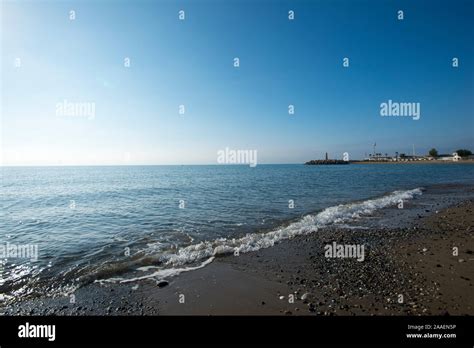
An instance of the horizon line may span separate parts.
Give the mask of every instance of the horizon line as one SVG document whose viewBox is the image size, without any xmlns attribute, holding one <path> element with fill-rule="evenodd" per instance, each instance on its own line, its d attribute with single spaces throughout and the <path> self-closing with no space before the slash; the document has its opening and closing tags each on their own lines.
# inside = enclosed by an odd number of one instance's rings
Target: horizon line
<svg viewBox="0 0 474 348">
<path fill-rule="evenodd" d="M 100 167 L 131 166 L 249 166 L 249 164 L 235 164 L 229 163 L 227 164 L 211 163 L 207 164 L 55 164 L 33 165 L 26 165 L 22 164 L 6 165 L 0 164 L 0 168 L 15 167 Z M 295 162 L 293 163 L 264 163 L 258 164 L 255 166 L 264 165 L 297 165 L 299 164 L 304 165 L 304 162 Z"/>
</svg>

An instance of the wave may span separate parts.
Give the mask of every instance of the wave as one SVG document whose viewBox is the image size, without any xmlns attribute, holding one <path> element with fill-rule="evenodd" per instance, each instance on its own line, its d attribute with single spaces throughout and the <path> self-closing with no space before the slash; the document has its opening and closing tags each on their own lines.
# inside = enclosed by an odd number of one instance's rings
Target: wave
<svg viewBox="0 0 474 348">
<path fill-rule="evenodd" d="M 173 253 L 166 253 L 161 256 L 161 267 L 156 266 L 137 268 L 144 272 L 154 268 L 159 270 L 146 275 L 130 278 L 117 278 L 99 279 L 95 282 L 105 283 L 103 282 L 126 283 L 151 278 L 157 279 L 174 276 L 181 273 L 201 268 L 212 262 L 216 256 L 233 254 L 237 256 L 241 253 L 245 253 L 271 247 L 281 241 L 316 232 L 320 229 L 332 225 L 344 224 L 372 214 L 377 210 L 397 204 L 401 201 L 410 200 L 423 193 L 421 187 L 412 190 L 400 191 L 395 191 L 383 197 L 329 207 L 316 214 L 307 215 L 297 221 L 265 233 L 252 233 L 240 238 L 221 238 L 211 241 L 205 241 L 184 247 Z M 184 266 L 197 263 L 202 262 L 197 266 L 182 267 Z"/>
</svg>

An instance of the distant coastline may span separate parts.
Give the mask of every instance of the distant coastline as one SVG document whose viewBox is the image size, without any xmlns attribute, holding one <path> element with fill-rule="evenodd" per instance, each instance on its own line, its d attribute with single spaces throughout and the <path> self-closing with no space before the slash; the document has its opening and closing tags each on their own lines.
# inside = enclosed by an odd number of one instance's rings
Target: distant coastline
<svg viewBox="0 0 474 348">
<path fill-rule="evenodd" d="M 341 160 L 328 159 L 324 160 L 312 160 L 305 163 L 305 165 L 346 165 L 350 163 L 349 161 Z"/>
<path fill-rule="evenodd" d="M 321 160 L 311 160 L 305 163 L 305 165 L 346 165 L 350 163 L 348 157 L 347 158 L 345 153 L 343 158 L 342 160 L 336 159 L 329 159 L 328 153 L 326 152 L 324 160 L 320 159 Z"/>
<path fill-rule="evenodd" d="M 404 153 L 399 154 L 397 151 L 393 157 L 387 153 L 383 154 L 375 151 L 376 144 L 374 144 L 374 151 L 363 159 L 361 160 L 349 160 L 349 154 L 345 152 L 342 159 L 330 159 L 327 151 L 324 159 L 311 160 L 305 163 L 305 165 L 320 165 L 347 164 L 352 163 L 357 164 L 392 163 L 390 164 L 401 163 L 403 164 L 408 163 L 424 164 L 428 163 L 439 164 L 451 163 L 470 164 L 474 164 L 474 156 L 471 150 L 464 149 L 460 149 L 450 154 L 439 154 L 437 150 L 433 148 L 429 151 L 428 155 L 415 155 L 415 151 L 413 148 L 413 155 L 407 155 Z"/>
<path fill-rule="evenodd" d="M 350 161 L 338 160 L 312 160 L 305 163 L 305 165 L 336 165 L 359 164 L 397 164 L 406 165 L 404 164 L 413 165 L 441 164 L 458 165 L 474 165 L 474 160 L 450 161 L 441 160 L 419 161 L 391 161 L 355 160 Z"/>
<path fill-rule="evenodd" d="M 360 161 L 350 161 L 350 163 L 355 164 L 387 164 L 416 165 L 439 164 L 459 165 L 468 164 L 474 164 L 474 160 L 451 161 L 438 160 L 422 161 L 366 161 L 362 160 Z"/>
</svg>

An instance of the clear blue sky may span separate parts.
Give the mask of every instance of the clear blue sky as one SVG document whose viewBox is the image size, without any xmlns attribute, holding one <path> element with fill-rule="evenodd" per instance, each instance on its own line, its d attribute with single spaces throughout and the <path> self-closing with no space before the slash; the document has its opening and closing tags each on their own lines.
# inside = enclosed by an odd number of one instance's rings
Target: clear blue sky
<svg viewBox="0 0 474 348">
<path fill-rule="evenodd" d="M 107 164 L 214 164 L 219 149 L 257 149 L 259 163 L 298 163 L 322 157 L 327 150 L 332 158 L 348 152 L 353 160 L 371 152 L 375 140 L 380 153 L 411 152 L 414 143 L 417 153 L 426 153 L 432 146 L 445 153 L 464 147 L 474 150 L 474 1 L 397 1 L 376 0 L 272 1 L 268 0 L 212 1 L 40 1 L 2 1 L 1 45 L 2 89 L 2 149 L 4 165 Z M 409 118 L 380 117 L 380 103 L 390 100 L 421 103 L 421 117 L 417 122 Z M 56 114 L 56 104 L 64 101 L 95 103 L 95 118 L 65 117 Z M 178 21 L 179 9 L 186 10 L 186 21 Z M 241 68 L 233 68 L 233 57 L 240 57 Z M 452 57 L 459 57 L 459 68 L 451 68 Z M 295 116 L 288 115 L 288 104 L 295 104 Z M 295 10 L 295 21 L 287 20 L 288 10 Z M 350 57 L 350 68 L 342 67 L 343 57 Z M 396 12 L 404 9 L 405 20 L 398 21 Z M 124 68 L 124 57 L 131 57 L 131 68 Z M 76 20 L 69 21 L 69 10 L 76 10 Z M 185 104 L 185 115 L 179 115 L 178 107 Z M 21 67 L 15 67 L 15 58 L 21 58 Z"/>
</svg>

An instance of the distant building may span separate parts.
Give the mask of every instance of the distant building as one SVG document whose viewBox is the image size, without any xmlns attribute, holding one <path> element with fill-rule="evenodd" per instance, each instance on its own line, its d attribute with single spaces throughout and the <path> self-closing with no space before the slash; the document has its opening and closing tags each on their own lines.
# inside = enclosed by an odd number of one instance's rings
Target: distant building
<svg viewBox="0 0 474 348">
<path fill-rule="evenodd" d="M 376 153 L 374 154 L 369 154 L 369 157 L 365 160 L 372 161 L 383 162 L 392 161 L 395 159 L 387 154 L 384 155 L 380 153 Z"/>
<path fill-rule="evenodd" d="M 446 161 L 452 161 L 456 162 L 460 160 L 462 160 L 462 156 L 461 158 L 455 151 L 452 155 L 449 155 L 443 154 L 438 157 L 439 160 Z"/>
<path fill-rule="evenodd" d="M 406 156 L 401 156 L 399 159 L 399 161 L 409 162 L 412 161 L 425 161 L 430 160 L 430 157 L 425 156 L 411 155 L 404 155 Z"/>
</svg>

